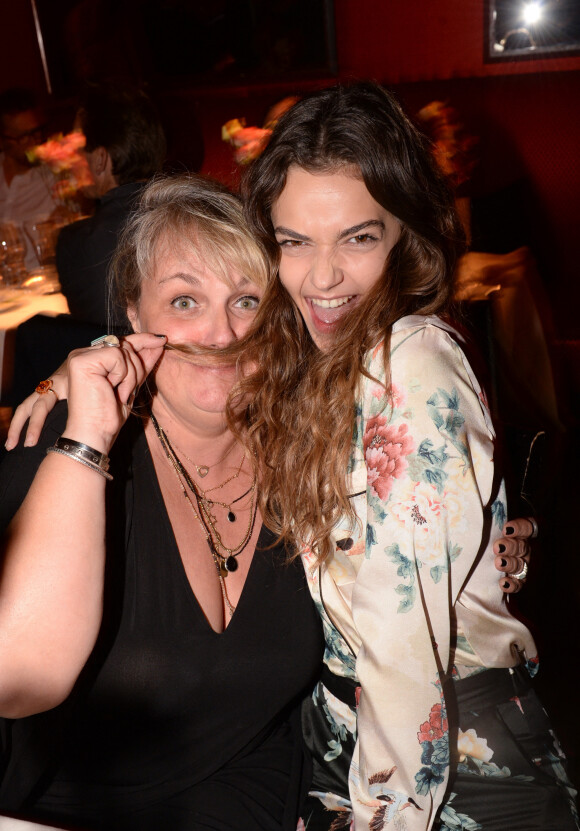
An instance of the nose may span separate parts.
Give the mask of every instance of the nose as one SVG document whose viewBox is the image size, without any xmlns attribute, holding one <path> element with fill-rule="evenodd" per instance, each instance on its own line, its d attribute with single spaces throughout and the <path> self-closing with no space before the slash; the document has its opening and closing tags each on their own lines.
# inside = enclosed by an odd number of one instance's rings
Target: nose
<svg viewBox="0 0 580 831">
<path fill-rule="evenodd" d="M 310 279 L 313 287 L 321 291 L 328 291 L 341 283 L 344 278 L 343 272 L 339 262 L 337 252 L 330 247 L 319 248 L 312 263 Z"/>
<path fill-rule="evenodd" d="M 218 348 L 227 346 L 233 342 L 236 338 L 236 334 L 226 307 L 220 307 L 212 310 L 207 321 L 207 325 L 203 340 L 204 345 Z"/>
</svg>

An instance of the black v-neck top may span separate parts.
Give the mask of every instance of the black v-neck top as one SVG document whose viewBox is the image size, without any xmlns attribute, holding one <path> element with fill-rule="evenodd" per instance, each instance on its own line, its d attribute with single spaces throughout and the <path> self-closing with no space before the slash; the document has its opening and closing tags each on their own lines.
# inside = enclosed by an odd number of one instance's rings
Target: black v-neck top
<svg viewBox="0 0 580 831">
<path fill-rule="evenodd" d="M 318 674 L 322 648 L 321 626 L 307 588 L 300 560 L 288 565 L 282 547 L 268 548 L 273 536 L 263 527 L 241 598 L 229 626 L 221 634 L 212 630 L 191 589 L 176 544 L 142 426 L 134 419 L 125 427 L 111 454 L 114 480 L 108 487 L 106 611 L 99 641 L 72 696 L 63 729 L 65 739 L 52 765 L 56 771 L 30 815 L 54 822 L 70 822 L 82 828 L 132 828 L 211 829 L 280 829 L 284 816 L 292 827 L 302 772 L 302 748 L 294 726 L 295 708 Z M 37 451 L 13 450 L 0 470 L 0 522 L 5 522 L 22 499 L 46 448 L 63 429 L 65 416 L 60 406 L 48 425 Z M 13 726 L 14 741 L 18 743 L 18 728 L 25 719 Z"/>
</svg>

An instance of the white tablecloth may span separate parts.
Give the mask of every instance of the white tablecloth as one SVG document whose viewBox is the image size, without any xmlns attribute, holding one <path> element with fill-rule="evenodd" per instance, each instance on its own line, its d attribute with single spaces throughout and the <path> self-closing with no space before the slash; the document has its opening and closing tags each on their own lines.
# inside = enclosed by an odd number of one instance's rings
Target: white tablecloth
<svg viewBox="0 0 580 831">
<path fill-rule="evenodd" d="M 0 402 L 9 391 L 12 383 L 14 354 L 14 338 L 17 327 L 26 320 L 39 313 L 54 315 L 68 312 L 68 306 L 65 297 L 61 294 L 53 294 L 43 295 L 15 289 L 5 294 L 0 294 Z"/>
<path fill-rule="evenodd" d="M 0 816 L 0 831 L 41 831 L 45 828 L 45 831 L 53 831 L 55 827 L 51 827 L 30 822 L 7 817 Z"/>
</svg>

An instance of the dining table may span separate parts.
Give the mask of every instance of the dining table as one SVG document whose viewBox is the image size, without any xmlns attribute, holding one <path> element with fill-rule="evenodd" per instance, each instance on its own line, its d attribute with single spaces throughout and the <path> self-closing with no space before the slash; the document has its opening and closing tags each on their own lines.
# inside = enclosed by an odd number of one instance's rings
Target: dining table
<svg viewBox="0 0 580 831">
<path fill-rule="evenodd" d="M 59 829 L 53 826 L 42 825 L 24 820 L 6 816 L 0 816 L 0 831 L 59 831 Z"/>
<path fill-rule="evenodd" d="M 14 352 L 16 333 L 18 326 L 35 315 L 40 313 L 44 315 L 55 316 L 64 313 L 68 313 L 68 306 L 65 296 L 59 292 L 43 293 L 24 288 L 8 288 L 0 288 L 0 405 L 5 405 L 8 401 L 8 397 L 12 388 L 14 371 Z"/>
</svg>

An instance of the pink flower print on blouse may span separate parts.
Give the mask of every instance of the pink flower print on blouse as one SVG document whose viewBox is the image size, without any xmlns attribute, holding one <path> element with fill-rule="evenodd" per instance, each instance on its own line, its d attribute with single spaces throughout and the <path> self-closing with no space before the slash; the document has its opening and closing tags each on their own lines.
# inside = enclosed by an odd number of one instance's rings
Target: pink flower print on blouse
<svg viewBox="0 0 580 831">
<path fill-rule="evenodd" d="M 365 458 L 368 474 L 368 482 L 374 495 L 382 500 L 386 500 L 391 492 L 393 479 L 401 478 L 407 467 L 406 457 L 415 449 L 412 437 L 408 435 L 408 428 L 406 424 L 395 426 L 388 425 L 386 417 L 382 416 L 376 416 L 368 420 L 363 440 Z"/>
<path fill-rule="evenodd" d="M 390 391 L 390 404 L 395 409 L 400 409 L 405 405 L 407 398 L 406 391 L 402 388 L 392 384 Z M 387 393 L 384 385 L 380 384 L 377 384 L 371 387 L 371 395 L 377 400 L 382 401 L 387 395 Z"/>
<path fill-rule="evenodd" d="M 393 408 L 399 409 L 404 407 L 406 403 L 407 399 L 407 394 L 405 389 L 393 384 L 391 387 L 391 401 Z"/>
<path fill-rule="evenodd" d="M 432 707 L 429 716 L 429 720 L 421 725 L 417 736 L 420 743 L 427 741 L 432 742 L 443 737 L 448 732 L 448 723 L 445 712 L 442 708 L 442 704 L 437 704 Z"/>
</svg>

